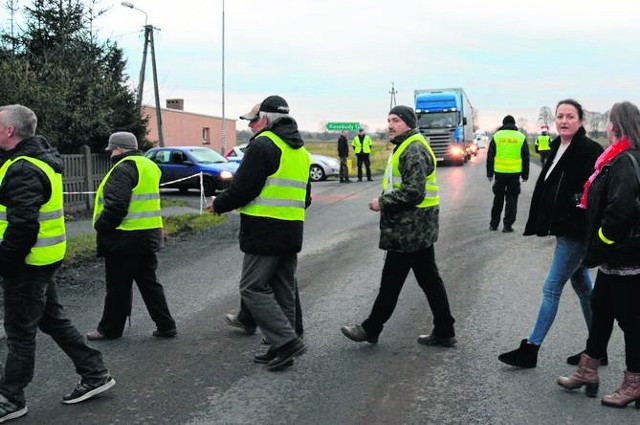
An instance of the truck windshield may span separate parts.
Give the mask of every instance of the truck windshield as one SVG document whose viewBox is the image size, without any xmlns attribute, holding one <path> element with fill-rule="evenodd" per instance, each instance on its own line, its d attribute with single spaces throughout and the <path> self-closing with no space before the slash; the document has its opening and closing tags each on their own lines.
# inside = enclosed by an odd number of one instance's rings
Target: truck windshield
<svg viewBox="0 0 640 425">
<path fill-rule="evenodd" d="M 456 126 L 459 122 L 459 112 L 443 112 L 423 114 L 418 114 L 418 126 L 422 128 L 447 128 Z"/>
</svg>

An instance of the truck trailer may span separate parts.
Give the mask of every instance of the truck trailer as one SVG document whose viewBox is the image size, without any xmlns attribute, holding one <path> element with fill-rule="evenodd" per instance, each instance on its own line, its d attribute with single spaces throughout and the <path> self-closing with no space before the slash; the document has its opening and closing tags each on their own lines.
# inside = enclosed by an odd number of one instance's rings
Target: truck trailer
<svg viewBox="0 0 640 425">
<path fill-rule="evenodd" d="M 418 119 L 418 127 L 429 143 L 438 161 L 445 161 L 462 165 L 469 159 L 470 155 L 468 148 L 474 141 L 473 109 L 463 88 L 445 88 L 443 89 L 420 89 L 414 91 L 415 109 Z"/>
</svg>

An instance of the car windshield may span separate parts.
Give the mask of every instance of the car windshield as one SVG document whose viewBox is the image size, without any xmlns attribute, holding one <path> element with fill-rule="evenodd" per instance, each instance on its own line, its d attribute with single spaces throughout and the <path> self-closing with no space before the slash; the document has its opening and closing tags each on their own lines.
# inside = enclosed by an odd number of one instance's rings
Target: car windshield
<svg viewBox="0 0 640 425">
<path fill-rule="evenodd" d="M 203 164 L 224 163 L 228 162 L 228 160 L 218 153 L 210 149 L 194 149 L 189 151 L 198 164 L 199 163 Z"/>
</svg>

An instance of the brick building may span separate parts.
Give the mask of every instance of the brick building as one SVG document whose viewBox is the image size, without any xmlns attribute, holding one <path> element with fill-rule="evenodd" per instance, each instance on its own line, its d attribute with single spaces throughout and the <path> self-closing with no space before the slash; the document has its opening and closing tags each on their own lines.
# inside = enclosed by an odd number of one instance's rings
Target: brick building
<svg viewBox="0 0 640 425">
<path fill-rule="evenodd" d="M 222 154 L 222 139 L 221 135 L 222 125 L 222 118 L 213 116 L 184 111 L 184 99 L 167 99 L 167 108 L 161 108 L 164 146 L 196 146 L 200 145 L 209 147 Z M 158 136 L 156 114 L 156 107 L 143 106 L 142 115 L 149 117 L 148 126 L 149 131 L 147 138 L 157 146 L 158 142 Z M 226 140 L 226 148 L 228 149 L 236 145 L 236 120 L 225 118 Z"/>
</svg>

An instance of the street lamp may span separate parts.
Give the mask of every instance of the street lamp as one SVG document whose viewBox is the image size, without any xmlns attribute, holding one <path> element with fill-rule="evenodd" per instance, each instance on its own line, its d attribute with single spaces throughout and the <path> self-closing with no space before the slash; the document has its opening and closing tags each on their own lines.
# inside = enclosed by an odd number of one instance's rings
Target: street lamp
<svg viewBox="0 0 640 425">
<path fill-rule="evenodd" d="M 156 64 L 155 57 L 155 52 L 153 34 L 154 27 L 148 24 L 148 16 L 145 11 L 134 6 L 131 2 L 124 1 L 120 3 L 122 6 L 142 12 L 145 16 L 145 34 L 144 36 L 145 40 L 143 50 L 143 56 L 142 60 L 138 87 L 137 100 L 137 106 L 138 110 L 141 110 L 142 97 L 143 93 L 145 74 L 147 51 L 147 46 L 150 46 L 151 50 L 152 67 L 154 86 L 155 104 L 159 146 L 164 147 L 164 142 L 162 126 L 162 116 L 160 106 Z"/>
</svg>

